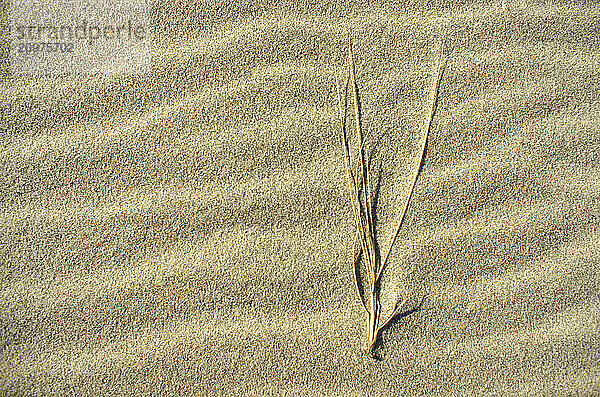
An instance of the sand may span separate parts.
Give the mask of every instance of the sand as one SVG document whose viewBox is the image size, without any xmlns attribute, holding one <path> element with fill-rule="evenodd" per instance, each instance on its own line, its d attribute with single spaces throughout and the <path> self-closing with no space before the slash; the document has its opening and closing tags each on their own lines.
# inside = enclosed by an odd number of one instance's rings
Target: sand
<svg viewBox="0 0 600 397">
<path fill-rule="evenodd" d="M 438 6 L 433 1 L 348 3 L 320 2 L 299 6 L 287 1 L 188 2 L 184 0 L 151 6 L 155 28 L 151 73 L 131 76 L 60 75 L 37 79 L 3 73 L 0 88 L 2 133 L 0 137 L 0 395 L 299 395 L 313 396 L 389 395 L 600 395 L 600 138 L 600 13 L 594 3 L 581 1 L 451 1 Z M 342 75 L 346 53 L 346 25 L 352 28 L 365 125 L 382 184 L 378 212 L 381 242 L 388 245 L 410 181 L 423 120 L 437 36 L 445 35 L 448 59 L 425 159 L 405 221 L 382 284 L 382 308 L 387 314 L 398 300 L 407 298 L 406 309 L 421 308 L 399 319 L 382 333 L 378 361 L 362 353 L 365 336 L 364 313 L 356 293 L 351 266 L 354 229 L 337 126 L 335 77 Z"/>
</svg>

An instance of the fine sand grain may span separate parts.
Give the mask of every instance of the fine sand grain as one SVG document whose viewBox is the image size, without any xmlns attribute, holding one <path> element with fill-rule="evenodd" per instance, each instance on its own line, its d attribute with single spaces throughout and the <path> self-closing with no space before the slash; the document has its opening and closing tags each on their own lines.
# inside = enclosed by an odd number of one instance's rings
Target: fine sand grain
<svg viewBox="0 0 600 397">
<path fill-rule="evenodd" d="M 126 76 L 62 75 L 37 78 L 1 73 L 0 95 L 0 395 L 306 395 L 310 396 L 421 395 L 600 396 L 600 9 L 590 1 L 446 1 L 368 2 L 310 2 L 301 8 L 292 1 L 177 1 L 150 4 L 155 33 L 150 74 Z M 388 314 L 399 300 L 418 310 L 397 320 L 381 334 L 380 361 L 362 353 L 365 315 L 353 281 L 352 252 L 356 230 L 348 202 L 346 172 L 339 140 L 336 82 L 347 60 L 347 29 L 351 29 L 365 128 L 373 142 L 374 170 L 382 177 L 377 214 L 381 241 L 390 241 L 410 185 L 439 37 L 444 35 L 447 61 L 424 161 L 400 234 L 382 279 L 381 312 Z"/>
</svg>

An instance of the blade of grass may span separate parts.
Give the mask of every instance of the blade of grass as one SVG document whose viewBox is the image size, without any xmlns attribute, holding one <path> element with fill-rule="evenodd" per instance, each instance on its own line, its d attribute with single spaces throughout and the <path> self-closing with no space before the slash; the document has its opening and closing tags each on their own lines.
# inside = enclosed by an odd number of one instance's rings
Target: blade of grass
<svg viewBox="0 0 600 397">
<path fill-rule="evenodd" d="M 360 100 L 358 86 L 356 78 L 354 58 L 352 48 L 352 41 L 350 36 L 349 41 L 350 75 L 351 85 L 353 91 L 355 127 L 357 135 L 359 152 L 358 160 L 360 165 L 360 182 L 362 185 L 362 202 L 364 210 L 365 235 L 364 254 L 370 275 L 369 286 L 369 306 L 367 319 L 368 341 L 368 351 L 372 352 L 377 340 L 378 325 L 380 310 L 378 285 L 376 281 L 378 270 L 375 241 L 375 235 L 372 212 L 372 195 L 370 187 L 370 181 L 369 170 L 366 164 L 364 150 L 361 116 Z"/>
<path fill-rule="evenodd" d="M 380 294 L 380 280 L 403 224 L 423 161 L 435 111 L 440 82 L 443 72 L 443 50 L 440 43 L 438 51 L 438 66 L 433 76 L 432 88 L 429 94 L 429 107 L 420 142 L 420 154 L 398 224 L 382 263 L 377 250 L 378 246 L 374 220 L 375 216 L 373 189 L 370 171 L 370 164 L 365 153 L 366 139 L 363 135 L 361 107 L 350 32 L 348 56 L 349 62 L 342 101 L 339 80 L 337 83 L 339 111 L 340 115 L 340 131 L 345 157 L 345 163 L 349 182 L 349 193 L 357 229 L 357 238 L 355 244 L 354 270 L 356 284 L 361 301 L 367 313 L 367 329 L 368 337 L 367 352 L 373 354 L 381 330 L 394 318 L 398 315 L 406 300 L 396 304 L 391 316 L 379 326 L 381 313 Z M 352 162 L 348 129 L 348 91 L 351 85 L 357 145 L 356 164 Z"/>
<path fill-rule="evenodd" d="M 367 262 L 369 265 L 370 271 L 373 276 L 376 275 L 374 242 L 373 233 L 374 235 L 371 208 L 370 190 L 367 182 L 368 176 L 368 171 L 365 160 L 362 127 L 360 101 L 357 81 L 356 78 L 354 58 L 351 37 L 349 37 L 349 52 L 350 66 L 349 64 L 350 73 L 351 87 L 353 92 L 355 125 L 357 135 L 359 151 L 358 159 L 360 166 L 360 183 L 362 186 L 362 194 L 363 192 L 362 203 L 364 206 L 364 211 L 366 227 L 366 231 L 365 238 L 367 241 L 366 251 L 364 253 L 368 258 Z"/>
<path fill-rule="evenodd" d="M 436 71 L 433 75 L 431 88 L 428 100 L 429 103 L 427 116 L 420 145 L 420 155 L 413 173 L 412 183 L 404 204 L 398 224 L 387 251 L 382 265 L 377 276 L 377 280 L 379 281 L 384 270 L 403 223 L 410 201 L 412 197 L 418 176 L 423 162 L 428 138 L 431 128 L 437 102 L 437 97 L 439 92 L 439 88 L 445 64 L 443 52 L 443 46 L 441 42 L 438 46 L 437 63 Z"/>
<path fill-rule="evenodd" d="M 353 209 L 358 236 L 362 247 L 358 249 L 366 249 L 366 242 L 364 238 L 366 231 L 364 225 L 362 211 L 358 195 L 358 191 L 355 178 L 352 174 L 352 168 L 348 137 L 346 127 L 347 92 L 348 90 L 349 78 L 347 76 L 344 89 L 344 104 L 342 108 L 342 97 L 339 85 L 339 81 L 337 81 L 336 87 L 338 94 L 338 100 L 340 124 L 340 129 L 343 147 L 345 155 L 345 161 L 349 186 L 350 201 Z M 359 265 L 360 250 L 354 260 L 355 283 L 365 310 L 369 312 L 364 295 L 365 287 L 361 281 Z"/>
</svg>

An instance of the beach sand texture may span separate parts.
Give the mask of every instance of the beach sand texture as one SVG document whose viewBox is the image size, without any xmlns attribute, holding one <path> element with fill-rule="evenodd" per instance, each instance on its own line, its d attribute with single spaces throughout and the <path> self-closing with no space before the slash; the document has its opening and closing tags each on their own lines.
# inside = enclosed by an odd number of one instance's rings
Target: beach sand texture
<svg viewBox="0 0 600 397">
<path fill-rule="evenodd" d="M 449 1 L 367 2 L 315 2 L 298 6 L 291 1 L 176 1 L 151 5 L 155 36 L 151 74 L 127 76 L 46 76 L 39 79 L 3 75 L 0 90 L 2 133 L 0 137 L 0 394 L 5 395 L 441 395 L 600 395 L 600 10 L 590 1 Z M 378 213 L 381 241 L 387 245 L 396 223 L 416 158 L 439 34 L 446 36 L 447 63 L 424 162 L 405 221 L 382 283 L 382 311 L 388 314 L 396 302 L 408 297 L 407 310 L 423 302 L 419 310 L 400 319 L 383 333 L 379 361 L 360 352 L 365 339 L 364 314 L 355 290 L 351 262 L 355 233 L 339 136 L 335 80 L 344 73 L 347 45 L 346 26 L 352 28 L 357 75 L 363 101 L 363 118 L 381 181 Z"/>
</svg>

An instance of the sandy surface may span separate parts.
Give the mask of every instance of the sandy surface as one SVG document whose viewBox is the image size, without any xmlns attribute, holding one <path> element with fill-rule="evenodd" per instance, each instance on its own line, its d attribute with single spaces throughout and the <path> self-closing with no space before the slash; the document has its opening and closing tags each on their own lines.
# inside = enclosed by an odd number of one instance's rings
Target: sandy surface
<svg viewBox="0 0 600 397">
<path fill-rule="evenodd" d="M 204 2 L 203 6 L 181 0 L 152 6 L 156 33 L 151 74 L 130 76 L 48 76 L 39 80 L 3 75 L 0 96 L 0 256 L 0 395 L 204 395 L 208 394 L 327 395 L 600 395 L 600 49 L 600 10 L 584 1 L 448 2 L 444 7 L 428 2 L 372 2 L 367 6 L 321 2 L 304 9 L 285 1 Z M 379 362 L 363 355 L 364 321 L 350 266 L 354 233 L 336 121 L 335 76 L 342 73 L 345 51 L 345 26 L 352 27 L 365 124 L 370 129 L 376 162 L 381 163 L 380 234 L 386 246 L 408 185 L 434 61 L 433 44 L 441 31 L 447 39 L 448 60 L 425 161 L 403 229 L 382 286 L 384 312 L 406 296 L 408 310 L 423 300 L 421 309 L 401 319 L 383 333 Z"/>
</svg>

